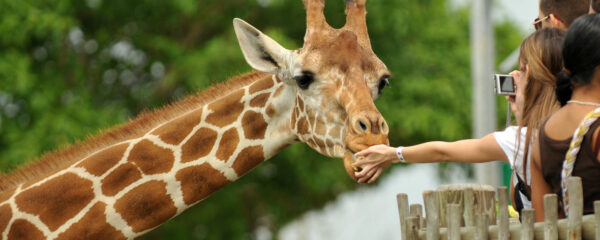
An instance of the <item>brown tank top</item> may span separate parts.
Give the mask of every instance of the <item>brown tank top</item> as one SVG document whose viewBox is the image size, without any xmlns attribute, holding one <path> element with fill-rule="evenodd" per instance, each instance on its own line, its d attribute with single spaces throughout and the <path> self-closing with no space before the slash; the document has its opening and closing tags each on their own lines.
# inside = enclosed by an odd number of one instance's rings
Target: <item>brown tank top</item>
<svg viewBox="0 0 600 240">
<path fill-rule="evenodd" d="M 576 160 L 573 171 L 572 176 L 579 176 L 582 180 L 584 203 L 584 214 L 594 213 L 593 201 L 600 200 L 600 165 L 593 151 L 592 143 L 593 133 L 600 125 L 600 120 L 593 123 L 581 142 L 581 148 Z M 542 174 L 545 181 L 549 184 L 553 191 L 558 197 L 560 203 L 562 203 L 561 176 L 562 166 L 572 138 L 561 140 L 555 140 L 546 136 L 544 130 L 547 120 L 540 129 L 540 151 Z M 559 207 L 561 211 L 563 207 Z"/>
</svg>

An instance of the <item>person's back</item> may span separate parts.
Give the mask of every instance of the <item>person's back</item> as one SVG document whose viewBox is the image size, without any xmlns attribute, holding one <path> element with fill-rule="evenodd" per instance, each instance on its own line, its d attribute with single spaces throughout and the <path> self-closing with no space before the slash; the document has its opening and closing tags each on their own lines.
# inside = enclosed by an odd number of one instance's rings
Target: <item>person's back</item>
<svg viewBox="0 0 600 240">
<path fill-rule="evenodd" d="M 571 107 L 564 107 L 553 115 L 544 126 L 539 135 L 541 163 L 541 169 L 544 180 L 551 186 L 552 192 L 557 194 L 562 203 L 561 173 L 565 156 L 571 142 L 573 133 L 579 126 L 580 122 L 590 111 L 589 106 L 579 106 L 575 104 Z M 581 177 L 584 191 L 584 213 L 594 213 L 593 200 L 600 200 L 600 167 L 600 163 L 597 159 L 598 149 L 597 143 L 600 143 L 594 136 L 600 126 L 600 121 L 595 121 L 585 135 L 581 143 L 581 147 L 573 170 L 572 175 Z"/>
<path fill-rule="evenodd" d="M 561 186 L 563 163 L 573 134 L 587 114 L 600 106 L 600 15 L 586 15 L 576 20 L 570 27 L 563 45 L 563 58 L 566 70 L 559 75 L 557 82 L 557 97 L 564 107 L 554 113 L 540 129 L 539 138 L 539 145 L 534 147 L 532 173 L 533 190 L 534 194 L 533 204 L 536 211 L 536 220 L 541 221 L 543 217 L 543 194 L 553 192 L 562 200 L 562 190 Z M 593 212 L 593 200 L 600 200 L 600 168 L 598 134 L 600 130 L 600 121 L 593 123 L 581 142 L 581 148 L 575 162 L 572 176 L 580 176 L 583 182 L 584 202 L 584 213 Z"/>
</svg>

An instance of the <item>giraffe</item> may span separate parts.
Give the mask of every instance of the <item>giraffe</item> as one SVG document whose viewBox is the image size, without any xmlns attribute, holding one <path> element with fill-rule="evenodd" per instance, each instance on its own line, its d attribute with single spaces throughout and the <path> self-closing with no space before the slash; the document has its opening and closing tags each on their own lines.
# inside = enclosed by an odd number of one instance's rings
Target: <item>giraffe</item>
<svg viewBox="0 0 600 240">
<path fill-rule="evenodd" d="M 0 239 L 132 239 L 148 232 L 229 184 L 291 144 L 302 142 L 324 155 L 343 159 L 344 169 L 354 179 L 352 167 L 353 153 L 375 144 L 388 144 L 388 126 L 373 102 L 387 85 L 390 74 L 383 62 L 372 52 L 366 26 L 365 0 L 346 0 L 346 24 L 337 30 L 328 25 L 323 14 L 324 0 L 303 0 L 307 14 L 307 28 L 302 49 L 288 50 L 252 26 L 240 19 L 233 19 L 234 29 L 244 56 L 249 65 L 257 71 L 242 75 L 164 108 L 139 116 L 130 122 L 67 148 L 48 154 L 31 164 L 0 178 Z"/>
</svg>

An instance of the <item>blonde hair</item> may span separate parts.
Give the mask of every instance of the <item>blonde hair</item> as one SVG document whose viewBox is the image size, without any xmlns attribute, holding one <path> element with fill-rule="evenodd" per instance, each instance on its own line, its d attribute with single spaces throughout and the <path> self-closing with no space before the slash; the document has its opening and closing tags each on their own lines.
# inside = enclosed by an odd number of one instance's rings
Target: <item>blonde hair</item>
<svg viewBox="0 0 600 240">
<path fill-rule="evenodd" d="M 533 139 L 537 139 L 537 134 L 544 121 L 555 111 L 561 106 L 555 96 L 556 75 L 563 69 L 562 52 L 562 43 L 566 33 L 562 30 L 557 28 L 544 28 L 535 32 L 526 38 L 522 43 L 520 48 L 519 65 L 522 72 L 527 65 L 529 69 L 523 94 L 524 96 L 524 104 L 520 110 L 522 116 L 517 133 L 517 147 L 521 147 L 520 140 L 521 128 L 527 126 L 525 138 L 523 165 L 526 168 L 526 161 L 529 151 L 529 147 Z M 526 179 L 526 171 L 525 169 L 524 174 Z"/>
</svg>

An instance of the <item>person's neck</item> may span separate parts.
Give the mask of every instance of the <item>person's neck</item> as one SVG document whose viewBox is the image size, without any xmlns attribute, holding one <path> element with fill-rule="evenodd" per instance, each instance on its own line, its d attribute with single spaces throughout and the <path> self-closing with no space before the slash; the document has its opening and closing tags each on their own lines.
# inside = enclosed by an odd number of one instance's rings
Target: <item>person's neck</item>
<svg viewBox="0 0 600 240">
<path fill-rule="evenodd" d="M 586 102 L 600 103 L 600 74 L 597 73 L 594 75 L 594 79 L 591 80 L 589 84 L 584 85 L 580 86 L 574 88 L 571 98 L 571 100 L 575 100 L 579 101 Z"/>
</svg>

